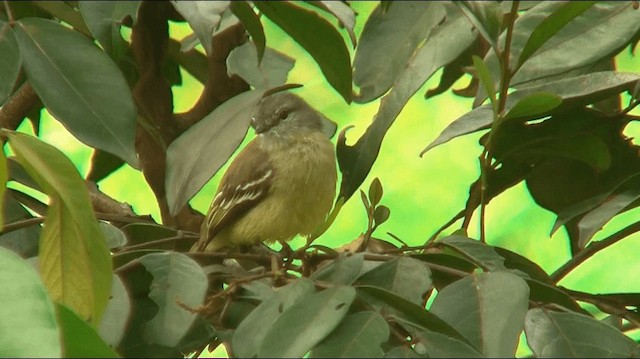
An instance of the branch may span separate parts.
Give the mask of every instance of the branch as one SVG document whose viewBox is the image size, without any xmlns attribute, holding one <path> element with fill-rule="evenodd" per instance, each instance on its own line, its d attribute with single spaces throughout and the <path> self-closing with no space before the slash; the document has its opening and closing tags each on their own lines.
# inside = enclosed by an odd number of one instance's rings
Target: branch
<svg viewBox="0 0 640 359">
<path fill-rule="evenodd" d="M 20 87 L 0 108 L 0 127 L 12 130 L 16 129 L 27 115 L 32 108 L 38 104 L 39 99 L 32 87 L 28 82 L 24 82 Z"/>
</svg>

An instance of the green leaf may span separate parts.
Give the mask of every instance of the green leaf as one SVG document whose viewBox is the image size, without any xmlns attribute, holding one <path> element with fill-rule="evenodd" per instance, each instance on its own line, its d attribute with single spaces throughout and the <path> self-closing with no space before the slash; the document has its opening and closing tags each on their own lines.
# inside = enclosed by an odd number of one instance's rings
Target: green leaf
<svg viewBox="0 0 640 359">
<path fill-rule="evenodd" d="M 532 94 L 543 92 L 547 92 L 557 95 L 564 102 L 553 110 L 557 112 L 569 108 L 587 105 L 612 96 L 632 89 L 640 78 L 640 74 L 603 71 L 559 80 L 537 85 L 523 87 L 508 96 L 505 110 L 509 111 L 518 101 Z M 439 136 L 422 151 L 421 155 L 433 148 L 449 141 L 454 138 L 488 128 L 493 120 L 493 113 L 489 106 L 485 105 L 468 112 L 451 123 L 441 132 Z M 539 113 L 535 117 L 543 117 L 545 113 Z"/>
<path fill-rule="evenodd" d="M 367 311 L 364 311 L 346 316 L 340 325 L 327 337 L 314 348 L 311 350 L 310 357 L 315 358 L 348 358 L 352 357 L 369 358 L 381 357 L 384 355 L 381 345 L 388 340 L 390 331 L 387 323 L 384 318 L 375 312 Z"/>
<path fill-rule="evenodd" d="M 415 350 L 408 346 L 404 345 L 400 345 L 392 348 L 385 353 L 384 358 L 421 358 L 420 354 L 417 354 Z"/>
<path fill-rule="evenodd" d="M 136 168 L 138 162 L 134 146 L 136 123 L 136 111 L 130 90 L 121 72 L 105 53 L 100 50 L 84 36 L 53 21 L 37 18 L 26 18 L 18 21 L 14 29 L 21 51 L 25 72 L 30 83 L 50 113 L 81 141 L 89 145 L 117 155 Z M 60 43 L 66 44 L 61 48 Z"/>
<path fill-rule="evenodd" d="M 446 322 L 450 324 L 469 340 L 485 357 L 514 357 L 523 325 L 525 316 L 528 309 L 529 288 L 523 279 L 514 274 L 506 272 L 490 272 L 469 276 L 453 283 L 441 290 L 436 297 L 431 307 L 432 312 Z"/>
<path fill-rule="evenodd" d="M 570 358 L 590 357 L 595 358 L 628 357 L 637 356 L 639 348 L 637 343 L 613 327 L 588 316 L 570 312 L 555 312 L 540 308 L 533 308 L 527 313 L 525 321 L 525 331 L 527 342 L 536 357 L 543 358 L 563 357 Z"/>
<path fill-rule="evenodd" d="M 470 345 L 460 340 L 434 331 L 425 330 L 418 333 L 417 337 L 419 341 L 418 345 L 423 346 L 429 357 L 436 358 L 479 358 L 483 355 Z"/>
<path fill-rule="evenodd" d="M 406 65 L 413 57 L 414 53 L 443 18 L 445 14 L 443 3 L 439 2 L 397 2 L 385 12 L 380 4 L 372 12 L 364 26 L 356 52 L 353 65 L 353 83 L 360 88 L 360 94 L 353 99 L 359 103 L 365 103 L 373 100 L 381 96 L 388 91 L 397 80 Z M 433 55 L 437 50 L 431 49 Z"/>
<path fill-rule="evenodd" d="M 186 131 L 171 143 L 167 151 L 167 170 L 166 179 L 167 201 L 171 213 L 176 214 L 202 187 L 229 158 L 241 143 L 249 127 L 251 114 L 264 91 L 253 90 L 239 94 L 225 102 Z"/>
<path fill-rule="evenodd" d="M 40 241 L 39 254 L 40 272 L 52 298 L 68 306 L 94 325 L 98 324 L 106 306 L 111 289 L 111 258 L 103 235 L 98 226 L 84 182 L 70 160 L 61 152 L 54 147 L 35 138 L 21 133 L 8 132 L 9 143 L 21 165 L 40 186 L 51 199 Z"/>
<path fill-rule="evenodd" d="M 526 96 L 517 101 L 505 115 L 503 121 L 522 118 L 527 119 L 536 118 L 543 114 L 550 112 L 562 103 L 562 98 L 552 93 L 546 92 L 538 92 Z"/>
<path fill-rule="evenodd" d="M 426 264 L 421 261 L 412 258 L 398 257 L 398 258 L 388 261 L 365 273 L 356 281 L 356 285 L 368 285 L 378 287 L 389 291 L 415 304 L 422 304 L 425 293 L 432 289 L 431 273 Z"/>
<path fill-rule="evenodd" d="M 374 178 L 370 185 L 369 190 L 369 198 L 372 206 L 377 206 L 381 199 L 383 194 L 383 188 L 379 179 L 377 177 L 375 178 Z"/>
<path fill-rule="evenodd" d="M 0 322 L 0 357 L 62 357 L 62 349 L 59 336 L 59 330 L 52 301 L 49 297 L 46 290 L 37 273 L 29 263 L 8 249 L 0 248 L 0 304 L 0 315 L 3 319 Z"/>
<path fill-rule="evenodd" d="M 111 224 L 106 222 L 100 221 L 99 224 L 101 230 L 107 242 L 108 249 L 119 248 L 125 246 L 127 243 L 127 239 L 124 233 L 118 228 Z"/>
<path fill-rule="evenodd" d="M 1 106 L 10 95 L 13 89 L 21 68 L 21 56 L 18 44 L 13 31 L 8 23 L 0 20 L 0 52 L 2 55 L 0 58 L 0 103 Z"/>
<path fill-rule="evenodd" d="M 556 304 L 575 312 L 585 312 L 575 300 L 564 291 L 554 285 L 537 280 L 531 279 L 525 279 L 530 289 L 530 300 L 540 303 Z"/>
<path fill-rule="evenodd" d="M 497 41 L 501 31 L 502 17 L 502 12 L 499 3 L 495 1 L 455 1 L 454 4 L 457 5 L 482 36 L 492 47 L 497 48 Z"/>
<path fill-rule="evenodd" d="M 256 14 L 249 3 L 245 1 L 232 1 L 230 4 L 230 9 L 235 16 L 241 21 L 251 36 L 257 51 L 257 64 L 261 64 L 265 52 L 266 40 L 263 27 L 258 16 Z"/>
<path fill-rule="evenodd" d="M 318 281 L 322 281 L 342 285 L 349 285 L 354 282 L 362 271 L 364 260 L 364 253 L 358 253 L 348 256 L 342 254 L 330 263 L 322 267 L 311 275 L 311 279 Z"/>
<path fill-rule="evenodd" d="M 90 2 L 79 2 L 78 7 L 87 26 L 90 30 L 94 37 L 112 58 L 117 60 L 123 57 L 127 49 L 128 44 L 122 37 L 120 30 L 122 21 L 126 16 L 130 16 L 134 22 L 135 22 L 140 1 L 92 1 Z"/>
<path fill-rule="evenodd" d="M 240 324 L 235 331 L 232 340 L 232 346 L 234 354 L 239 357 L 253 357 L 257 354 L 261 344 L 271 327 L 281 315 L 293 305 L 314 292 L 314 286 L 312 281 L 307 279 L 301 279 L 277 289 L 266 299 L 251 312 Z"/>
<path fill-rule="evenodd" d="M 288 34 L 310 54 L 319 66 L 328 82 L 344 99 L 347 103 L 351 103 L 352 91 L 352 80 L 350 54 L 339 32 L 329 23 L 314 12 L 304 9 L 289 2 L 271 2 L 252 2 L 260 11 Z"/>
<path fill-rule="evenodd" d="M 38 243 L 41 231 L 41 226 L 37 225 L 27 227 L 6 233 L 0 235 L 0 246 L 11 250 L 19 255 L 23 258 L 29 258 L 37 256 L 38 250 Z M 4 194 L 3 209 L 1 213 L 5 224 L 12 223 L 18 221 L 34 218 L 16 198 L 15 194 L 19 193 L 25 195 L 12 189 L 8 189 Z"/>
<path fill-rule="evenodd" d="M 212 38 L 214 33 L 219 27 L 221 23 L 223 13 L 229 9 L 229 2 L 225 1 L 174 1 L 171 2 L 175 8 L 187 21 L 199 40 L 205 50 L 206 54 L 210 56 L 212 49 Z"/>
<path fill-rule="evenodd" d="M 258 357 L 301 357 L 320 342 L 343 321 L 356 295 L 354 288 L 345 286 L 337 286 L 320 292 L 307 295 L 282 313 L 270 327 L 258 351 Z"/>
<path fill-rule="evenodd" d="M 227 59 L 227 72 L 230 74 L 236 74 L 256 89 L 265 89 L 285 84 L 289 73 L 295 63 L 294 59 L 282 53 L 270 48 L 263 49 L 264 56 L 260 62 L 254 42 L 246 42 L 246 43 L 232 50 Z"/>
<path fill-rule="evenodd" d="M 601 172 L 606 170 L 610 167 L 612 160 L 611 154 L 608 146 L 601 138 L 596 135 L 581 133 L 564 136 L 556 133 L 557 137 L 551 137 L 539 138 L 526 145 L 524 148 L 517 149 L 517 153 L 529 158 L 533 155 L 546 155 L 552 157 L 563 157 L 580 161 L 590 166 L 595 170 Z"/>
<path fill-rule="evenodd" d="M 487 67 L 482 59 L 476 55 L 472 55 L 472 60 L 478 76 L 479 80 L 482 84 L 489 95 L 494 112 L 497 116 L 498 103 L 495 95 L 496 91 L 492 77 Z"/>
<path fill-rule="evenodd" d="M 113 280 L 112 291 L 102 320 L 98 328 L 98 332 L 105 342 L 112 347 L 118 347 L 126 331 L 128 323 L 130 319 L 131 309 L 131 302 L 127 290 L 119 276 L 113 274 Z"/>
<path fill-rule="evenodd" d="M 356 21 L 356 15 L 353 9 L 346 3 L 339 1 L 309 1 L 309 3 L 327 11 L 337 18 L 342 26 L 346 29 L 351 42 L 355 49 L 357 43 L 356 36 L 354 30 L 355 25 Z"/>
<path fill-rule="evenodd" d="M 580 248 L 584 248 L 594 235 L 598 231 L 609 221 L 616 215 L 621 212 L 629 205 L 640 197 L 640 187 L 633 187 L 629 189 L 608 197 L 607 199 L 586 214 L 578 223 L 578 227 L 579 235 L 578 244 Z"/>
<path fill-rule="evenodd" d="M 559 8 L 546 18 L 534 29 L 523 48 L 517 63 L 516 70 L 539 49 L 553 36 L 571 21 L 595 4 L 595 1 L 579 1 L 577 2 L 566 2 Z"/>
<path fill-rule="evenodd" d="M 427 310 L 422 306 L 418 305 L 387 290 L 378 287 L 367 285 L 358 285 L 357 288 L 359 294 L 363 293 L 367 295 L 372 296 L 395 309 L 395 312 L 391 315 L 397 319 L 408 323 L 423 330 L 429 330 L 441 333 L 461 340 L 464 342 L 469 342 L 450 325 L 431 312 Z"/>
<path fill-rule="evenodd" d="M 175 347 L 185 335 L 195 319 L 196 314 L 188 311 L 177 303 L 177 301 L 189 307 L 194 308 L 203 304 L 208 285 L 207 277 L 202 268 L 195 261 L 184 254 L 175 252 L 164 252 L 147 254 L 139 259 L 147 271 L 153 275 L 149 296 L 158 307 L 158 313 L 146 325 L 146 338 L 149 343 L 162 345 L 168 347 Z"/>
<path fill-rule="evenodd" d="M 384 205 L 380 205 L 375 208 L 373 216 L 374 218 L 374 223 L 377 227 L 378 226 L 387 221 L 390 215 L 390 209 Z"/>
<path fill-rule="evenodd" d="M 489 271 L 505 271 L 509 270 L 504 266 L 504 258 L 497 253 L 492 247 L 478 241 L 463 236 L 453 235 L 440 239 L 438 242 L 448 247 L 461 254 L 482 268 Z"/>
<path fill-rule="evenodd" d="M 346 146 L 346 127 L 340 134 L 337 143 L 337 156 L 342 178 L 339 194 L 339 198 L 349 199 L 367 176 L 377 157 L 384 136 L 408 101 L 420 88 L 438 69 L 455 60 L 476 38 L 468 21 L 461 15 L 450 18 L 433 31 L 422 47 L 418 49 L 396 81 L 391 90 L 382 100 L 378 112 L 374 118 L 373 122 L 367 129 L 364 135 L 357 140 L 354 146 Z"/>
<path fill-rule="evenodd" d="M 4 212 L 5 196 L 6 186 L 9 179 L 7 160 L 3 150 L 0 153 L 0 228 L 4 227 L 5 210 Z M 4 143 L 0 139 L 0 148 L 4 148 Z"/>
<path fill-rule="evenodd" d="M 56 309 L 60 326 L 62 330 L 62 342 L 64 350 L 64 357 L 69 358 L 118 358 L 119 356 L 103 341 L 95 330 L 85 322 L 74 312 L 63 305 L 57 304 Z"/>
</svg>

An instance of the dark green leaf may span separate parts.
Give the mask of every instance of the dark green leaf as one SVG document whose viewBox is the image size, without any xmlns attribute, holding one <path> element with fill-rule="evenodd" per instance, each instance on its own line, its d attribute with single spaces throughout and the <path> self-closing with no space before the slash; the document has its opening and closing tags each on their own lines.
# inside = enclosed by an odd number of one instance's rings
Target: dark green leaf
<svg viewBox="0 0 640 359">
<path fill-rule="evenodd" d="M 4 227 L 4 220 L 5 218 L 4 213 L 5 195 L 7 182 L 9 178 L 9 173 L 6 156 L 5 157 L 4 151 L 0 151 L 0 228 Z M 0 141 L 0 147 L 4 147 L 3 141 Z"/>
<path fill-rule="evenodd" d="M 458 6 L 469 20 L 488 43 L 495 48 L 497 45 L 497 41 L 501 31 L 502 13 L 498 2 L 492 1 L 455 1 L 454 4 Z"/>
<path fill-rule="evenodd" d="M 334 27 L 315 12 L 304 9 L 289 2 L 271 2 L 254 2 L 255 6 L 266 16 L 286 32 L 313 57 L 331 86 L 344 98 L 347 103 L 351 103 L 352 91 L 352 80 L 350 55 L 342 38 Z"/>
<path fill-rule="evenodd" d="M 251 36 L 257 50 L 257 64 L 260 64 L 263 58 L 265 52 L 266 42 L 264 31 L 262 24 L 249 3 L 245 1 L 232 1 L 230 4 L 230 9 L 233 13 L 243 24 Z"/>
<path fill-rule="evenodd" d="M 374 100 L 387 92 L 398 78 L 407 64 L 412 58 L 416 50 L 443 18 L 445 14 L 443 3 L 439 2 L 397 2 L 384 13 L 380 4 L 368 18 L 361 35 L 359 45 L 356 50 L 353 68 L 354 84 L 360 88 L 360 93 L 354 100 L 360 103 L 364 103 Z M 440 49 L 431 48 L 430 52 L 432 56 Z"/>
<path fill-rule="evenodd" d="M 356 19 L 356 15 L 349 5 L 340 1 L 310 1 L 311 4 L 316 5 L 320 8 L 324 9 L 329 12 L 333 15 L 339 20 L 341 25 L 345 28 L 348 34 L 354 48 L 355 48 L 357 43 L 356 36 L 354 30 Z"/>
<path fill-rule="evenodd" d="M 119 357 L 100 337 L 97 332 L 75 313 L 63 305 L 57 304 L 56 309 L 60 326 L 62 330 L 62 342 L 64 350 L 64 357 L 69 358 L 117 358 Z"/>
<path fill-rule="evenodd" d="M 450 325 L 431 312 L 425 309 L 423 306 L 415 304 L 387 290 L 378 287 L 367 285 L 358 285 L 356 288 L 360 294 L 364 293 L 374 297 L 395 309 L 395 312 L 391 315 L 399 319 L 424 330 L 432 330 L 461 340 L 468 343 L 468 341 Z"/>
<path fill-rule="evenodd" d="M 311 276 L 311 279 L 321 281 L 342 285 L 348 285 L 354 282 L 361 272 L 362 272 L 364 260 L 364 253 L 358 253 L 348 256 L 342 254 L 329 264 L 322 267 Z"/>
<path fill-rule="evenodd" d="M 38 250 L 38 244 L 41 231 L 41 226 L 38 224 L 33 224 L 35 225 L 23 228 L 0 235 L 0 246 L 11 250 L 24 258 L 29 258 L 37 256 Z M 18 192 L 12 189 L 5 192 L 3 199 L 3 213 L 4 223 L 8 224 L 19 221 L 34 218 L 29 211 L 26 210 L 15 197 L 15 193 L 19 193 L 25 196 L 22 192 Z"/>
<path fill-rule="evenodd" d="M 5 358 L 14 357 L 62 357 L 62 349 L 59 337 L 59 330 L 55 315 L 54 307 L 38 274 L 29 263 L 8 249 L 0 248 L 0 304 L 0 317 L 4 318 L 0 322 L 0 356 Z"/>
<path fill-rule="evenodd" d="M 354 288 L 345 286 L 338 286 L 305 296 L 303 299 L 294 304 L 280 315 L 269 329 L 258 351 L 258 357 L 301 357 L 325 338 L 343 321 L 356 295 Z"/>
<path fill-rule="evenodd" d="M 347 358 L 351 357 L 370 358 L 380 358 L 384 355 L 381 345 L 388 340 L 389 334 L 389 328 L 387 323 L 384 318 L 375 312 L 367 311 L 364 311 L 346 316 L 340 325 L 327 337 L 314 348 L 311 350 L 310 357 L 315 358 Z"/>
<path fill-rule="evenodd" d="M 429 357 L 436 358 L 479 358 L 484 356 L 470 345 L 458 339 L 433 331 L 426 330 L 418 333 L 417 337 L 419 341 L 418 345 L 423 346 Z"/>
<path fill-rule="evenodd" d="M 472 58 L 480 83 L 484 86 L 485 90 L 489 95 L 490 100 L 495 113 L 497 114 L 498 103 L 495 95 L 496 91 L 493 80 L 491 74 L 482 59 L 476 55 L 473 55 Z"/>
<path fill-rule="evenodd" d="M 135 22 L 140 1 L 96 1 L 84 2 L 80 1 L 78 6 L 84 20 L 94 37 L 111 57 L 117 60 L 121 58 L 126 51 L 127 43 L 122 37 L 120 30 L 123 19 L 128 16 Z"/>
<path fill-rule="evenodd" d="M 588 357 L 594 358 L 631 357 L 637 356 L 639 348 L 637 343 L 613 327 L 588 316 L 580 314 L 567 312 L 554 312 L 539 308 L 534 308 L 527 313 L 525 321 L 525 332 L 527 341 L 535 356 L 540 358 L 569 357 L 573 358 Z"/>
<path fill-rule="evenodd" d="M 563 99 L 563 104 L 557 107 L 553 111 L 590 104 L 631 89 L 640 78 L 640 75 L 633 73 L 623 73 L 608 71 L 603 71 L 560 80 L 533 86 L 523 87 L 519 90 L 509 95 L 505 108 L 508 112 L 518 101 L 534 93 L 545 92 L 553 93 Z M 458 118 L 448 125 L 437 138 L 428 145 L 421 153 L 422 155 L 429 150 L 454 138 L 488 128 L 493 120 L 493 113 L 489 106 L 485 105 L 475 109 Z M 536 117 L 546 115 L 543 113 L 539 113 Z"/>
<path fill-rule="evenodd" d="M 167 151 L 167 170 L 166 179 L 167 201 L 171 213 L 176 214 L 189 201 L 228 159 L 241 143 L 249 127 L 251 115 L 255 105 L 265 92 L 254 90 L 242 93 L 225 102 L 196 124 L 192 126 L 174 141 L 170 145 Z"/>
<path fill-rule="evenodd" d="M 507 268 L 516 270 L 526 274 L 526 277 L 534 279 L 544 283 L 551 283 L 552 281 L 549 276 L 539 265 L 527 258 L 504 248 L 498 247 L 491 247 L 495 252 L 504 259 L 504 266 Z"/>
<path fill-rule="evenodd" d="M 146 325 L 146 338 L 149 343 L 162 345 L 168 347 L 175 347 L 184 336 L 195 319 L 196 315 L 177 304 L 177 300 L 191 308 L 197 307 L 203 303 L 208 285 L 208 281 L 206 275 L 202 269 L 194 260 L 183 254 L 175 252 L 165 252 L 148 254 L 140 258 L 140 261 L 147 271 L 153 275 L 153 279 L 149 296 L 159 308 L 157 313 Z"/>
<path fill-rule="evenodd" d="M 199 40 L 205 50 L 206 54 L 211 55 L 212 47 L 212 39 L 214 32 L 219 28 L 222 18 L 222 14 L 229 9 L 229 2 L 223 1 L 170 1 L 176 9 L 187 21 Z"/>
<path fill-rule="evenodd" d="M 177 230 L 168 227 L 153 223 L 130 223 L 120 228 L 126 235 L 129 245 L 141 244 L 150 241 L 177 236 Z"/>
<path fill-rule="evenodd" d="M 586 214 L 578 223 L 579 237 L 578 245 L 582 248 L 593 238 L 594 234 L 598 231 L 611 219 L 640 197 L 640 188 L 635 187 L 609 197 L 603 202 Z"/>
<path fill-rule="evenodd" d="M 12 30 L 8 23 L 0 21 L 0 52 L 2 55 L 0 58 L 0 104 L 1 106 L 10 95 L 13 88 L 18 77 L 21 66 L 21 56 L 18 43 Z"/>
<path fill-rule="evenodd" d="M 577 2 L 566 2 L 559 8 L 546 18 L 534 29 L 523 48 L 517 63 L 516 69 L 518 68 L 539 49 L 552 37 L 573 19 L 581 14 L 595 4 L 595 1 L 579 1 Z"/>
<path fill-rule="evenodd" d="M 565 292 L 556 286 L 552 284 L 547 283 L 532 279 L 525 279 L 530 289 L 530 300 L 539 303 L 546 303 L 559 305 L 575 312 L 582 312 L 586 313 L 574 299 Z"/>
<path fill-rule="evenodd" d="M 9 132 L 8 136 L 10 145 L 21 165 L 40 186 L 51 199 L 40 241 L 39 258 L 41 276 L 53 299 L 72 308 L 86 320 L 90 320 L 94 325 L 98 324 L 106 306 L 111 289 L 111 258 L 103 235 L 98 226 L 84 182 L 73 164 L 64 154 L 54 147 L 26 134 Z"/>
<path fill-rule="evenodd" d="M 117 155 L 135 167 L 138 162 L 134 146 L 136 123 L 136 111 L 130 90 L 121 72 L 108 56 L 82 35 L 53 21 L 36 18 L 28 18 L 18 21 L 15 31 L 22 55 L 25 72 L 29 81 L 49 112 L 80 140 L 89 145 Z"/>
<path fill-rule="evenodd" d="M 492 247 L 478 241 L 466 237 L 454 235 L 456 236 L 449 236 L 441 239 L 437 242 L 449 247 L 472 261 L 477 265 L 489 271 L 501 271 L 508 270 L 504 265 L 504 258 L 497 253 Z"/>
<path fill-rule="evenodd" d="M 380 205 L 375 208 L 373 216 L 374 218 L 374 223 L 377 227 L 378 226 L 387 221 L 390 215 L 390 209 L 384 205 Z"/>
<path fill-rule="evenodd" d="M 103 151 L 95 148 L 91 157 L 91 166 L 89 171 L 86 176 L 86 180 L 92 181 L 96 183 L 100 181 L 108 176 L 120 168 L 124 165 L 124 161 L 118 157 L 108 152 Z"/>
<path fill-rule="evenodd" d="M 257 353 L 264 339 L 271 327 L 281 315 L 293 305 L 314 292 L 314 287 L 313 282 L 307 279 L 300 279 L 288 285 L 275 290 L 271 296 L 266 299 L 251 312 L 240 324 L 237 328 L 232 339 L 232 346 L 235 354 L 239 357 L 254 357 Z"/>
<path fill-rule="evenodd" d="M 522 98 L 508 111 L 504 117 L 504 120 L 517 119 L 522 118 L 527 119 L 536 118 L 543 114 L 548 113 L 562 103 L 562 98 L 552 93 L 546 92 L 539 92 L 528 95 Z"/>
<path fill-rule="evenodd" d="M 229 74 L 236 74 L 256 89 L 266 89 L 272 87 L 279 86 L 285 83 L 290 70 L 293 68 L 295 61 L 294 59 L 282 53 L 270 48 L 263 49 L 264 56 L 260 63 L 256 51 L 256 47 L 253 42 L 247 42 L 233 50 L 227 58 L 227 70 Z"/>
<path fill-rule="evenodd" d="M 370 185 L 369 190 L 369 198 L 371 202 L 371 205 L 375 207 L 380 201 L 382 197 L 383 193 L 383 189 L 379 179 L 377 177 L 375 178 L 374 178 Z"/>
<path fill-rule="evenodd" d="M 513 274 L 501 271 L 472 275 L 451 284 L 439 292 L 431 306 L 431 311 L 443 320 L 451 325 L 463 335 L 486 357 L 514 357 L 520 334 L 523 328 L 524 318 L 528 309 L 529 288 L 523 279 Z"/>
<path fill-rule="evenodd" d="M 412 258 L 398 257 L 399 258 L 388 261 L 365 273 L 357 280 L 355 285 L 368 285 L 378 287 L 389 291 L 415 304 L 422 304 L 424 295 L 432 288 L 431 273 L 428 267 L 421 261 Z"/>
<path fill-rule="evenodd" d="M 112 347 L 117 347 L 121 341 L 126 331 L 127 324 L 130 319 L 131 307 L 131 303 L 127 290 L 119 276 L 113 274 L 113 280 L 112 291 L 102 320 L 98 328 L 98 332 L 103 340 Z"/>
<path fill-rule="evenodd" d="M 389 350 L 385 353 L 384 358 L 421 358 L 421 356 L 415 352 L 415 350 L 410 347 L 405 345 L 401 345 L 393 348 Z"/>
<path fill-rule="evenodd" d="M 386 133 L 407 102 L 432 75 L 441 67 L 456 59 L 476 38 L 469 23 L 463 16 L 448 18 L 444 24 L 436 28 L 420 49 L 418 49 L 398 78 L 392 89 L 381 101 L 380 108 L 373 121 L 363 136 L 359 138 L 354 146 L 347 146 L 345 134 L 348 127 L 340 133 L 337 143 L 337 156 L 342 178 L 339 194 L 339 198 L 349 199 L 367 176 L 376 159 L 383 139 Z M 394 6 L 401 4 L 397 2 Z"/>
</svg>

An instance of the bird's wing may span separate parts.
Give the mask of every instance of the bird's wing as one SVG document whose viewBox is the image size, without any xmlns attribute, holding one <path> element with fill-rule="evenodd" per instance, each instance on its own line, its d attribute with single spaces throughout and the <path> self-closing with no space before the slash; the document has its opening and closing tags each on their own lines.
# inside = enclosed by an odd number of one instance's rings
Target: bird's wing
<svg viewBox="0 0 640 359">
<path fill-rule="evenodd" d="M 218 191 L 211 204 L 203 225 L 200 238 L 194 247 L 196 251 L 203 251 L 211 240 L 226 226 L 232 223 L 239 218 L 248 210 L 253 207 L 267 196 L 271 187 L 274 170 L 270 163 L 267 154 L 258 145 L 256 141 L 252 141 L 241 152 L 231 164 L 221 180 Z"/>
</svg>

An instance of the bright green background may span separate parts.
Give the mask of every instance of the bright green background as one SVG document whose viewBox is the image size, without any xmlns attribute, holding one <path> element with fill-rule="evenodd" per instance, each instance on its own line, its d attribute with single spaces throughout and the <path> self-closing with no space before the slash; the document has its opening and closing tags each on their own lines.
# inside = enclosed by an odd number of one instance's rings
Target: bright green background
<svg viewBox="0 0 640 359">
<path fill-rule="evenodd" d="M 411 245 L 421 244 L 437 229 L 465 205 L 469 184 L 478 177 L 479 133 L 456 139 L 432 150 L 420 158 L 417 154 L 452 121 L 471 109 L 471 100 L 455 96 L 450 91 L 427 101 L 422 98 L 427 89 L 436 86 L 440 75 L 439 71 L 412 99 L 386 135 L 378 158 L 362 188 L 367 189 L 372 179 L 378 176 L 384 187 L 383 203 L 391 209 L 390 219 L 376 231 L 375 236 L 396 243 L 386 232 L 392 233 Z M 520 184 L 506 191 L 487 206 L 486 229 L 488 243 L 506 248 L 532 259 L 549 273 L 569 259 L 566 235 L 562 229 L 549 238 L 549 232 L 555 219 L 554 214 L 535 205 L 524 185 Z M 290 83 L 299 83 L 305 86 L 295 91 L 317 109 L 339 124 L 339 130 L 349 125 L 355 125 L 347 134 L 347 143 L 352 145 L 367 127 L 377 110 L 379 102 L 347 105 L 337 93 L 329 87 L 316 64 L 299 46 L 278 28 L 264 18 L 267 45 L 297 59 L 296 64 L 288 79 Z M 640 254 L 640 241 L 638 235 L 634 235 L 594 256 L 560 282 L 564 287 L 597 293 L 626 292 L 640 292 L 640 261 L 633 260 Z M 140 172 L 126 165 L 98 184 L 102 190 L 118 200 L 131 204 L 138 214 L 151 214 L 158 222 L 160 218 L 154 197 Z M 366 217 L 360 197 L 357 193 L 345 205 L 333 225 L 318 241 L 334 247 L 350 242 L 366 229 Z M 83 176 L 88 171 L 91 149 L 79 142 L 44 111 L 41 126 L 41 138 L 59 148 L 71 158 Z M 186 111 L 196 101 L 202 86 L 183 71 L 183 86 L 174 87 L 175 111 Z M 190 202 L 201 213 L 206 210 L 225 167 Z M 596 241 L 637 219 L 640 210 L 635 209 L 615 219 L 596 235 Z M 640 61 L 626 49 L 618 57 L 618 70 L 640 72 Z M 358 14 L 356 34 L 360 34 L 366 18 L 377 2 L 353 2 Z M 187 24 L 171 24 L 172 37 L 181 39 L 191 32 Z M 478 220 L 477 212 L 472 222 L 469 235 L 478 238 Z M 632 124 L 625 132 L 629 136 L 640 135 L 640 128 Z M 453 88 L 465 88 L 471 77 L 465 75 Z M 21 126 L 22 131 L 34 133 L 27 123 Z M 628 96 L 624 95 L 622 105 L 628 104 Z M 302 243 L 299 239 L 293 242 L 294 247 Z M 638 108 L 632 114 L 640 115 Z"/>
</svg>

